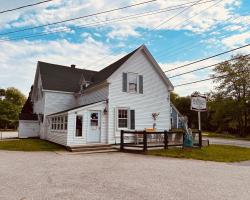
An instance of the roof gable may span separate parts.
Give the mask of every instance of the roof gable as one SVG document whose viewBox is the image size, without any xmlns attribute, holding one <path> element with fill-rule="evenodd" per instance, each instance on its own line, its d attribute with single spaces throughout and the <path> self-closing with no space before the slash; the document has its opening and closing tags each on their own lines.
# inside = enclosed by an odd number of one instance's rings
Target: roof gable
<svg viewBox="0 0 250 200">
<path fill-rule="evenodd" d="M 126 55 L 120 59 L 106 67 L 97 73 L 92 77 L 93 85 L 89 85 L 92 86 L 98 84 L 106 80 L 120 67 L 139 49 L 140 48 L 138 48 L 136 49 L 130 53 Z"/>
<path fill-rule="evenodd" d="M 162 80 L 170 92 L 171 91 L 174 89 L 174 88 L 172 84 L 168 78 L 154 58 L 145 45 L 143 45 L 141 46 L 133 52 L 133 53 L 126 61 L 130 59 L 132 56 L 136 56 L 140 53 L 142 52 L 145 56 L 147 60 L 151 63 L 152 67 L 154 68 L 156 72 L 159 76 L 160 80 L 161 78 Z M 112 76 L 109 78 L 112 79 Z"/>
</svg>

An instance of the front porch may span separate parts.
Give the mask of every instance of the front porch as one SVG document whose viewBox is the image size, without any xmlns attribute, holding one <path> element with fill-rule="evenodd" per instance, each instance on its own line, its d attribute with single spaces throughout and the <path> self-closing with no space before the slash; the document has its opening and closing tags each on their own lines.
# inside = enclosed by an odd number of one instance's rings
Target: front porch
<svg viewBox="0 0 250 200">
<path fill-rule="evenodd" d="M 184 148 L 184 139 L 185 135 L 184 131 L 156 131 L 152 132 L 142 131 L 127 131 L 121 130 L 121 137 L 120 150 L 123 151 L 125 150 L 142 151 L 146 152 L 149 149 L 157 149 L 162 148 L 167 149 L 170 147 L 179 147 Z M 193 147 L 197 147 L 201 148 L 202 146 L 202 136 L 201 131 L 192 131 Z"/>
</svg>

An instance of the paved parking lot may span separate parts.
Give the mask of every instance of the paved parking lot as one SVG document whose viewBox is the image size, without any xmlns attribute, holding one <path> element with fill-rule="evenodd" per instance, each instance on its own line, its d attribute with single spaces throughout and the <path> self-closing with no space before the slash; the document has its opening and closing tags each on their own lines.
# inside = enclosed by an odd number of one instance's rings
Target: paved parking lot
<svg viewBox="0 0 250 200">
<path fill-rule="evenodd" d="M 137 199 L 150 200 L 166 199 L 171 200 L 198 200 L 205 199 L 228 200 L 232 199 L 243 200 L 248 200 L 250 195 L 249 185 L 250 177 L 250 166 L 200 161 L 175 159 L 131 154 L 121 153 L 89 154 L 71 155 L 67 152 L 56 153 L 52 152 L 14 152 L 0 151 L 0 200 L 29 200 L 33 199 L 38 200 L 49 200 L 53 199 L 64 200 L 78 200 L 83 199 L 90 200 L 94 199 L 111 200 L 133 200 Z"/>
</svg>

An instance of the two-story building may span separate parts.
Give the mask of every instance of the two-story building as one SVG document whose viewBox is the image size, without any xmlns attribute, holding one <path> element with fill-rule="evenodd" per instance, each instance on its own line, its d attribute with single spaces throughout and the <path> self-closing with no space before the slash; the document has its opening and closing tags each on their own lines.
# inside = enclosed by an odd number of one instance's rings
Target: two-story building
<svg viewBox="0 0 250 200">
<path fill-rule="evenodd" d="M 173 86 L 150 53 L 146 47 L 143 45 L 100 71 L 94 71 L 77 68 L 73 65 L 69 67 L 42 62 L 38 62 L 31 98 L 33 105 L 33 111 L 37 118 L 20 118 L 19 133 L 19 137 L 25 137 L 36 136 L 60 144 L 67 146 L 83 145 L 90 143 L 95 143 L 112 144 L 120 142 L 120 130 L 124 129 L 129 130 L 143 130 L 146 128 L 152 128 L 154 122 L 152 118 L 152 113 L 159 113 L 156 123 L 157 130 L 168 130 L 171 128 L 170 105 L 170 93 L 173 89 Z"/>
</svg>

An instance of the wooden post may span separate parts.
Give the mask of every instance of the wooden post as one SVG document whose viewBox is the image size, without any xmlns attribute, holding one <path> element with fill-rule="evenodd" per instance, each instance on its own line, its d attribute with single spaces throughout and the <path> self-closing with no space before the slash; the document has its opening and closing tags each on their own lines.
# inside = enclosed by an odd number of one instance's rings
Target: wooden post
<svg viewBox="0 0 250 200">
<path fill-rule="evenodd" d="M 199 146 L 201 149 L 202 145 L 202 134 L 200 130 L 199 131 Z"/>
<path fill-rule="evenodd" d="M 146 152 L 147 150 L 147 135 L 146 131 L 143 131 L 143 151 Z"/>
<path fill-rule="evenodd" d="M 185 132 L 182 132 L 183 136 L 182 138 L 183 138 L 182 148 L 184 149 L 184 144 L 185 136 Z"/>
<path fill-rule="evenodd" d="M 124 130 L 121 130 L 120 143 L 120 150 L 123 151 L 124 149 Z"/>
<path fill-rule="evenodd" d="M 164 134 L 164 149 L 168 149 L 168 134 L 166 133 L 168 133 L 165 129 Z"/>
</svg>

